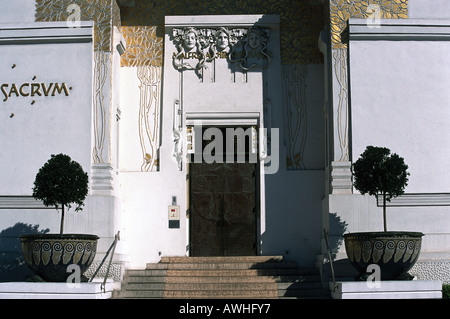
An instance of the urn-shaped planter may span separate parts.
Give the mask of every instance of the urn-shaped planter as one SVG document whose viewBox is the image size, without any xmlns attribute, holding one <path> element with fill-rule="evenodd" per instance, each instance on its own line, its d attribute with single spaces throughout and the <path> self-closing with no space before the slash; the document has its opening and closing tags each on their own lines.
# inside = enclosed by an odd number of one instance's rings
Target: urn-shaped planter
<svg viewBox="0 0 450 319">
<path fill-rule="evenodd" d="M 75 273 L 81 276 L 89 267 L 94 259 L 96 252 L 98 236 L 86 234 L 63 234 L 65 210 L 76 204 L 75 211 L 81 211 L 88 193 L 89 183 L 88 175 L 80 164 L 64 154 L 57 154 L 52 156 L 39 170 L 35 178 L 32 196 L 48 207 L 53 206 L 61 211 L 60 234 L 32 234 L 20 236 L 22 252 L 25 261 L 34 273 L 39 276 L 45 281 L 56 282 L 65 282 L 71 274 Z"/>
<path fill-rule="evenodd" d="M 407 273 L 413 266 L 419 257 L 423 233 L 417 232 L 390 231 L 386 232 L 365 232 L 344 234 L 345 247 L 347 256 L 353 266 L 359 273 L 357 279 L 364 279 L 368 272 L 368 265 L 375 264 L 380 267 L 380 280 L 389 280 L 412 279 Z"/>
<path fill-rule="evenodd" d="M 80 272 L 80 277 L 91 265 L 96 253 L 98 236 L 86 234 L 31 234 L 20 236 L 22 252 L 25 261 L 34 273 L 41 277 L 44 281 L 51 282 L 65 282 L 74 271 L 73 266 L 69 268 L 70 265 L 78 265 Z"/>
</svg>

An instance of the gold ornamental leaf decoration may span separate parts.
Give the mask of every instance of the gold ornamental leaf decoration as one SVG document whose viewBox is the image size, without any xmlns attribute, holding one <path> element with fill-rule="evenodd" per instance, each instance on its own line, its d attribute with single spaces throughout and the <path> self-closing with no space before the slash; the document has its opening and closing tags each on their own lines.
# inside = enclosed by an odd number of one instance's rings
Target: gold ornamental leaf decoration
<svg viewBox="0 0 450 319">
<path fill-rule="evenodd" d="M 379 18 L 388 19 L 395 19 L 399 18 L 404 19 L 408 18 L 408 0 L 375 0 L 371 1 L 357 0 L 330 0 L 330 18 L 331 40 L 333 49 L 347 48 L 347 43 L 344 41 L 342 36 L 347 27 L 348 18 L 359 18 L 364 19 L 369 17 L 374 14 L 380 14 Z M 375 8 L 379 9 L 379 13 L 374 11 Z"/>
<path fill-rule="evenodd" d="M 254 14 L 274 14 L 280 16 L 281 64 L 306 63 L 323 63 L 323 56 L 316 44 L 321 30 L 325 28 L 324 8 L 322 4 L 311 5 L 310 1 L 286 0 L 218 0 L 214 1 L 202 0 L 154 0 L 150 1 L 136 0 L 134 7 L 121 7 L 122 25 L 121 29 L 128 46 L 127 51 L 122 57 L 122 66 L 163 66 L 164 17 L 171 15 L 231 15 Z M 150 38 L 151 44 L 138 39 L 143 36 L 149 36 L 151 27 L 154 32 Z M 139 29 L 145 31 L 140 33 Z"/>
<path fill-rule="evenodd" d="M 121 29 L 123 36 L 127 44 L 127 50 L 122 57 L 122 66 L 126 66 L 130 67 L 137 66 L 162 66 L 163 44 L 163 39 L 156 36 L 156 26 L 123 26 Z"/>
<path fill-rule="evenodd" d="M 58 1 L 40 0 L 35 0 L 35 21 L 39 22 L 52 21 L 67 21 L 71 13 L 69 6 L 74 5 L 78 6 L 81 21 L 94 21 L 94 49 L 97 51 L 111 51 L 112 41 L 112 32 L 113 26 L 120 27 L 120 17 L 119 8 L 115 0 L 62 0 Z"/>
</svg>

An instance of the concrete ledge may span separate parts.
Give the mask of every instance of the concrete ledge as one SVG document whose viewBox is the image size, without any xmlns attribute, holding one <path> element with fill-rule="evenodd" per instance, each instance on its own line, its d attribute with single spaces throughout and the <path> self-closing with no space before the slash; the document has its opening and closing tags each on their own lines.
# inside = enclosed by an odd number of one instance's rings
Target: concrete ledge
<svg viewBox="0 0 450 319">
<path fill-rule="evenodd" d="M 71 283 L 52 283 L 30 282 L 8 282 L 6 283 L 0 283 L 0 299 L 108 299 L 112 297 L 112 291 L 117 288 L 115 283 L 107 281 L 104 292 L 101 288 L 101 282 L 79 283 L 80 284 Z"/>
<path fill-rule="evenodd" d="M 269 15 L 266 14 L 262 15 L 209 15 L 187 16 L 165 16 L 165 23 L 166 27 L 176 27 L 189 26 L 196 27 L 207 26 L 211 27 L 220 26 L 249 27 L 254 25 L 263 27 L 278 26 L 280 22 L 280 18 L 279 15 Z"/>
<path fill-rule="evenodd" d="M 416 40 L 414 41 L 422 40 L 428 41 L 432 40 L 445 41 L 450 41 L 450 20 L 428 19 L 381 19 L 375 22 L 367 19 L 356 19 L 352 18 L 348 20 L 349 28 L 349 40 Z"/>
<path fill-rule="evenodd" d="M 79 26 L 75 27 L 70 27 L 66 21 L 58 21 L 56 22 L 42 22 L 28 23 L 0 24 L 0 44 L 28 44 L 51 43 L 62 43 L 69 42 L 73 43 L 84 42 L 92 42 L 93 38 L 93 21 L 79 21 Z"/>
<path fill-rule="evenodd" d="M 354 281 L 344 282 L 336 282 L 335 287 L 332 282 L 330 285 L 331 294 L 333 299 L 442 299 L 442 281 L 413 280 L 411 281 L 381 281 L 377 282 L 378 286 L 375 286 L 375 282 L 358 282 Z"/>
</svg>

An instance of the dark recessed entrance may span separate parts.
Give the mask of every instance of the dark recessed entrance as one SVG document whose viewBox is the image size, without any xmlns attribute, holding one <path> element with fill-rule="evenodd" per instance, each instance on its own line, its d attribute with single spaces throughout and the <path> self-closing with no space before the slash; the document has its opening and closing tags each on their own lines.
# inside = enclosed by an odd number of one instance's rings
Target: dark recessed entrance
<svg viewBox="0 0 450 319">
<path fill-rule="evenodd" d="M 190 222 L 190 256 L 237 256 L 256 255 L 256 226 L 258 205 L 257 204 L 257 181 L 256 177 L 257 165 L 249 157 L 251 141 L 246 141 L 245 146 L 245 163 L 230 162 L 230 157 L 225 161 L 226 153 L 223 154 L 223 163 L 208 163 L 204 161 L 189 163 L 189 200 Z M 222 128 L 224 149 L 228 137 Z M 207 145 L 209 141 L 204 141 L 203 146 Z M 234 137 L 236 143 L 240 139 Z"/>
</svg>

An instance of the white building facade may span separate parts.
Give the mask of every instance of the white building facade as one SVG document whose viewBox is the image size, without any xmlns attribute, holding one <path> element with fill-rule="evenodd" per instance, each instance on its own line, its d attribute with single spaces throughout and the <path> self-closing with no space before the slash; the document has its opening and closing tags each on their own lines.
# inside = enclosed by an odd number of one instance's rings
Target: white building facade
<svg viewBox="0 0 450 319">
<path fill-rule="evenodd" d="M 342 240 L 345 232 L 382 230 L 382 212 L 374 197 L 360 195 L 352 188 L 351 165 L 368 145 L 385 146 L 405 158 L 411 176 L 404 195 L 393 200 L 388 210 L 388 228 L 424 232 L 421 256 L 411 273 L 421 279 L 450 280 L 447 269 L 450 262 L 450 189 L 447 145 L 449 141 L 450 69 L 450 5 L 447 1 L 403 0 L 379 1 L 317 1 L 279 2 L 222 0 L 210 5 L 195 0 L 183 8 L 180 1 L 65 1 L 0 1 L 1 88 L 0 125 L 0 231 L 2 262 L 0 281 L 24 281 L 28 271 L 20 262 L 19 235 L 28 232 L 59 232 L 59 213 L 30 197 L 35 175 L 52 154 L 65 153 L 81 164 L 90 177 L 90 189 L 83 212 L 68 211 L 65 227 L 66 233 L 91 233 L 100 236 L 94 270 L 120 231 L 120 240 L 114 255 L 113 278 L 119 281 L 125 268 L 145 268 L 146 263 L 157 262 L 164 256 L 282 255 L 306 268 L 318 267 L 326 280 L 328 273 L 328 249 L 332 252 L 338 275 L 347 276 L 349 269 Z M 327 233 L 331 247 L 324 244 Z"/>
</svg>

